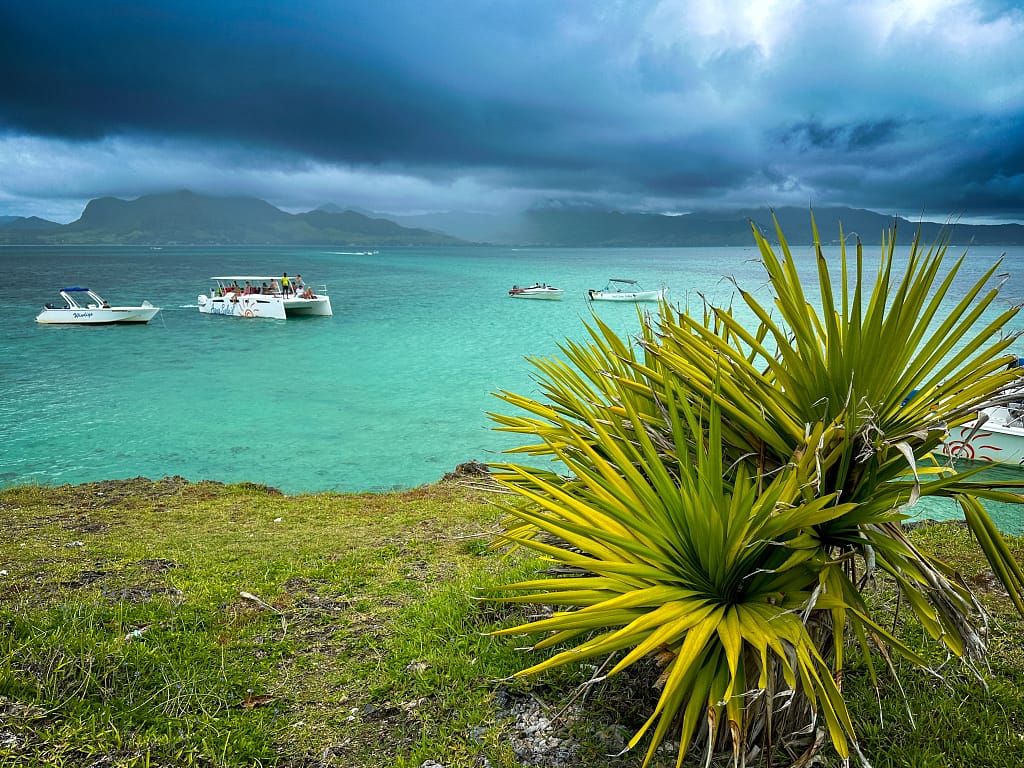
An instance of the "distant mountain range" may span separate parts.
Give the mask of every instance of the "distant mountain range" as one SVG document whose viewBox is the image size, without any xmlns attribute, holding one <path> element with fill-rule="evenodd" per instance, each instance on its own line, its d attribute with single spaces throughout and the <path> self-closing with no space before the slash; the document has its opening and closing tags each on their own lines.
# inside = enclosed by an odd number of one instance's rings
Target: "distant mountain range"
<svg viewBox="0 0 1024 768">
<path fill-rule="evenodd" d="M 724 212 L 705 211 L 679 215 L 639 214 L 554 204 L 507 216 L 467 213 L 452 213 L 397 216 L 345 209 L 332 203 L 304 213 L 290 214 L 256 198 L 214 197 L 181 191 L 144 196 L 131 201 L 107 197 L 90 201 L 77 221 L 64 225 L 33 217 L 0 217 L 0 244 L 103 244 L 146 245 L 195 244 L 377 246 L 452 246 L 480 243 L 523 246 L 578 247 L 753 246 L 750 221 L 773 236 L 772 211 L 766 208 Z M 832 207 L 813 209 L 822 243 L 838 243 L 840 222 L 848 242 L 855 233 L 866 244 L 877 244 L 896 222 L 898 243 L 909 243 L 919 230 L 924 243 L 934 242 L 944 225 L 910 220 L 860 209 Z M 1024 225 L 969 225 L 952 222 L 948 229 L 953 245 L 1024 245 Z M 810 209 L 787 207 L 774 210 L 789 244 L 804 245 L 812 242 Z"/>
<path fill-rule="evenodd" d="M 130 202 L 106 196 L 90 201 L 77 221 L 64 225 L 33 218 L 19 218 L 9 221 L 0 220 L 0 244 L 82 244 L 149 245 L 187 244 L 213 245 L 228 244 L 253 245 L 412 246 L 465 244 L 457 238 L 427 230 L 407 228 L 383 218 L 373 218 L 351 211 L 316 210 L 292 215 L 256 198 L 205 196 L 186 191 L 144 196 Z"/>
</svg>

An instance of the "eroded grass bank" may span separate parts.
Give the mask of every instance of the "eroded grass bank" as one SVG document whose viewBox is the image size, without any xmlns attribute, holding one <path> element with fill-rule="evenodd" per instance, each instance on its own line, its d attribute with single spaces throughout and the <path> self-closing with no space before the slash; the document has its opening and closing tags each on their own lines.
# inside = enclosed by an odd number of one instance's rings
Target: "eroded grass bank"
<svg viewBox="0 0 1024 768">
<path fill-rule="evenodd" d="M 53 488 L 14 488 L 0 495 L 0 766 L 419 766 L 431 759 L 445 766 L 638 765 L 640 753 L 610 759 L 649 712 L 654 669 L 585 690 L 567 711 L 561 708 L 593 670 L 568 670 L 536 680 L 508 680 L 530 658 L 511 640 L 490 638 L 486 631 L 519 619 L 513 608 L 475 601 L 474 587 L 508 581 L 539 566 L 484 550 L 485 537 L 501 514 L 493 497 L 462 483 L 446 482 L 401 493 L 353 495 L 321 494 L 286 497 L 264 486 L 139 479 Z M 1003 598 L 964 529 L 944 524 L 915 530 L 936 554 L 957 563 L 992 613 L 988 691 L 968 674 L 945 670 L 946 680 L 903 670 L 914 728 L 899 690 L 885 686 L 878 697 L 863 674 L 848 674 L 844 682 L 868 757 L 875 766 L 1017 766 L 1024 763 L 1024 626 Z M 878 604 L 899 617 L 883 583 Z"/>
</svg>

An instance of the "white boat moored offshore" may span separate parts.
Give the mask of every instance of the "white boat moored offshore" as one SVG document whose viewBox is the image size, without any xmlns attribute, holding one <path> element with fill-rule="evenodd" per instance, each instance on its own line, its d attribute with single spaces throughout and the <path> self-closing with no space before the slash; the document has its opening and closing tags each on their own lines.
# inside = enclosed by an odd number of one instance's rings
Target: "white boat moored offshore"
<svg viewBox="0 0 1024 768">
<path fill-rule="evenodd" d="M 983 410 L 975 421 L 953 429 L 938 451 L 954 461 L 959 459 L 1017 466 L 1024 464 L 1024 392 L 1021 392 L 1022 399 Z"/>
<path fill-rule="evenodd" d="M 36 322 L 47 324 L 90 324 L 147 323 L 161 310 L 145 300 L 139 306 L 112 306 L 98 294 L 88 288 L 75 286 L 60 289 L 59 293 L 65 302 L 64 306 L 57 306 L 47 303 L 36 317 Z"/>
<path fill-rule="evenodd" d="M 644 290 L 637 280 L 610 278 L 604 290 L 588 289 L 588 298 L 593 301 L 647 302 L 657 302 L 663 299 L 667 291 L 664 287 L 658 290 Z"/>
<path fill-rule="evenodd" d="M 515 285 L 508 291 L 508 295 L 515 298 L 550 300 L 560 300 L 564 293 L 562 289 L 556 288 L 543 283 L 536 283 L 532 285 L 523 287 Z"/>
<path fill-rule="evenodd" d="M 278 276 L 222 276 L 210 278 L 217 283 L 210 295 L 200 295 L 196 298 L 200 313 L 225 315 L 236 317 L 285 319 L 296 316 L 329 316 L 333 314 L 330 299 L 326 292 L 326 286 L 322 286 L 318 292 L 300 282 L 297 287 L 292 280 L 292 290 L 287 294 L 282 291 Z M 296 280 L 302 280 L 297 274 Z"/>
</svg>

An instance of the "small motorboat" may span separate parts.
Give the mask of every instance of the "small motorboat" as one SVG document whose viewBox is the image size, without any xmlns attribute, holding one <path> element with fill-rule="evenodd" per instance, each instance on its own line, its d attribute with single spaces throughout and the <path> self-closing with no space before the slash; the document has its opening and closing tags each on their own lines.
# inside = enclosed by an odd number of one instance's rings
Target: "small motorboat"
<svg viewBox="0 0 1024 768">
<path fill-rule="evenodd" d="M 515 285 L 508 291 L 508 295 L 515 298 L 550 300 L 560 300 L 564 292 L 562 289 L 556 288 L 543 283 L 536 283 L 532 285 L 523 287 Z"/>
<path fill-rule="evenodd" d="M 591 301 L 647 302 L 657 302 L 662 300 L 667 291 L 666 287 L 658 290 L 644 290 L 637 280 L 610 278 L 604 290 L 588 289 L 588 296 Z"/>
<path fill-rule="evenodd" d="M 161 310 L 145 300 L 139 306 L 112 306 L 98 294 L 88 288 L 75 286 L 63 288 L 59 292 L 64 302 L 64 307 L 47 303 L 36 318 L 36 322 L 47 324 L 90 324 L 147 323 Z"/>
</svg>

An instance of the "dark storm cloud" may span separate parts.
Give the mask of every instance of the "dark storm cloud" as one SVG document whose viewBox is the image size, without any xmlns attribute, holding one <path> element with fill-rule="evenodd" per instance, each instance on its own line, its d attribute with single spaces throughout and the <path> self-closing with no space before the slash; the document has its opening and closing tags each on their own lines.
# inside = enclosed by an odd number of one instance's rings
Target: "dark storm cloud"
<svg viewBox="0 0 1024 768">
<path fill-rule="evenodd" d="M 816 120 L 806 120 L 792 126 L 781 136 L 780 143 L 799 151 L 808 148 L 846 151 L 869 150 L 896 141 L 898 132 L 902 128 L 901 122 L 894 119 L 883 119 L 874 121 L 845 125 L 826 125 Z"/>
<path fill-rule="evenodd" d="M 326 158 L 373 162 L 429 156 L 451 159 L 457 139 L 439 128 L 438 115 L 461 108 L 456 99 L 426 82 L 415 83 L 370 44 L 377 33 L 370 20 L 361 20 L 356 12 L 328 36 L 315 25 L 326 9 L 309 6 L 303 14 L 285 10 L 252 20 L 247 5 L 129 3 L 124 5 L 46 3 L 9 10 L 3 52 L 5 71 L 19 71 L 20 77 L 3 79 L 0 96 L 5 123 L 12 128 L 51 137 L 94 139 L 117 134 L 144 133 L 258 143 Z"/>
<path fill-rule="evenodd" d="M 100 194 L 130 195 L 183 186 L 211 192 L 257 194 L 278 203 L 309 207 L 335 199 L 381 209 L 527 204 L 533 199 L 584 197 L 634 209 L 686 210 L 698 206 L 802 203 L 955 206 L 955 213 L 1023 217 L 1024 132 L 1024 15 L 1010 3 L 945 0 L 902 4 L 868 0 L 859 5 L 803 0 L 753 0 L 722 7 L 693 0 L 460 1 L 170 2 L 163 0 L 79 3 L 8 0 L 0 11 L 0 214 L 17 208 L 20 201 L 64 200 L 69 208 Z"/>
<path fill-rule="evenodd" d="M 42 2 L 7 8 L 1 62 L 20 76 L 0 81 L 0 115 L 10 129 L 51 137 L 83 140 L 138 133 L 255 144 L 329 161 L 437 166 L 533 163 L 574 165 L 580 161 L 565 153 L 561 126 L 589 116 L 552 92 L 532 92 L 528 83 L 491 89 L 487 71 L 505 68 L 501 62 L 453 56 L 449 47 L 474 48 L 450 27 L 463 11 L 440 4 L 400 3 L 286 3 L 256 18 L 248 3 L 109 3 L 75 4 Z M 523 55 L 515 27 L 500 30 L 510 56 Z M 474 38 L 470 20 L 461 20 L 466 36 Z M 505 23 L 516 19 L 510 14 L 490 21 Z"/>
</svg>

